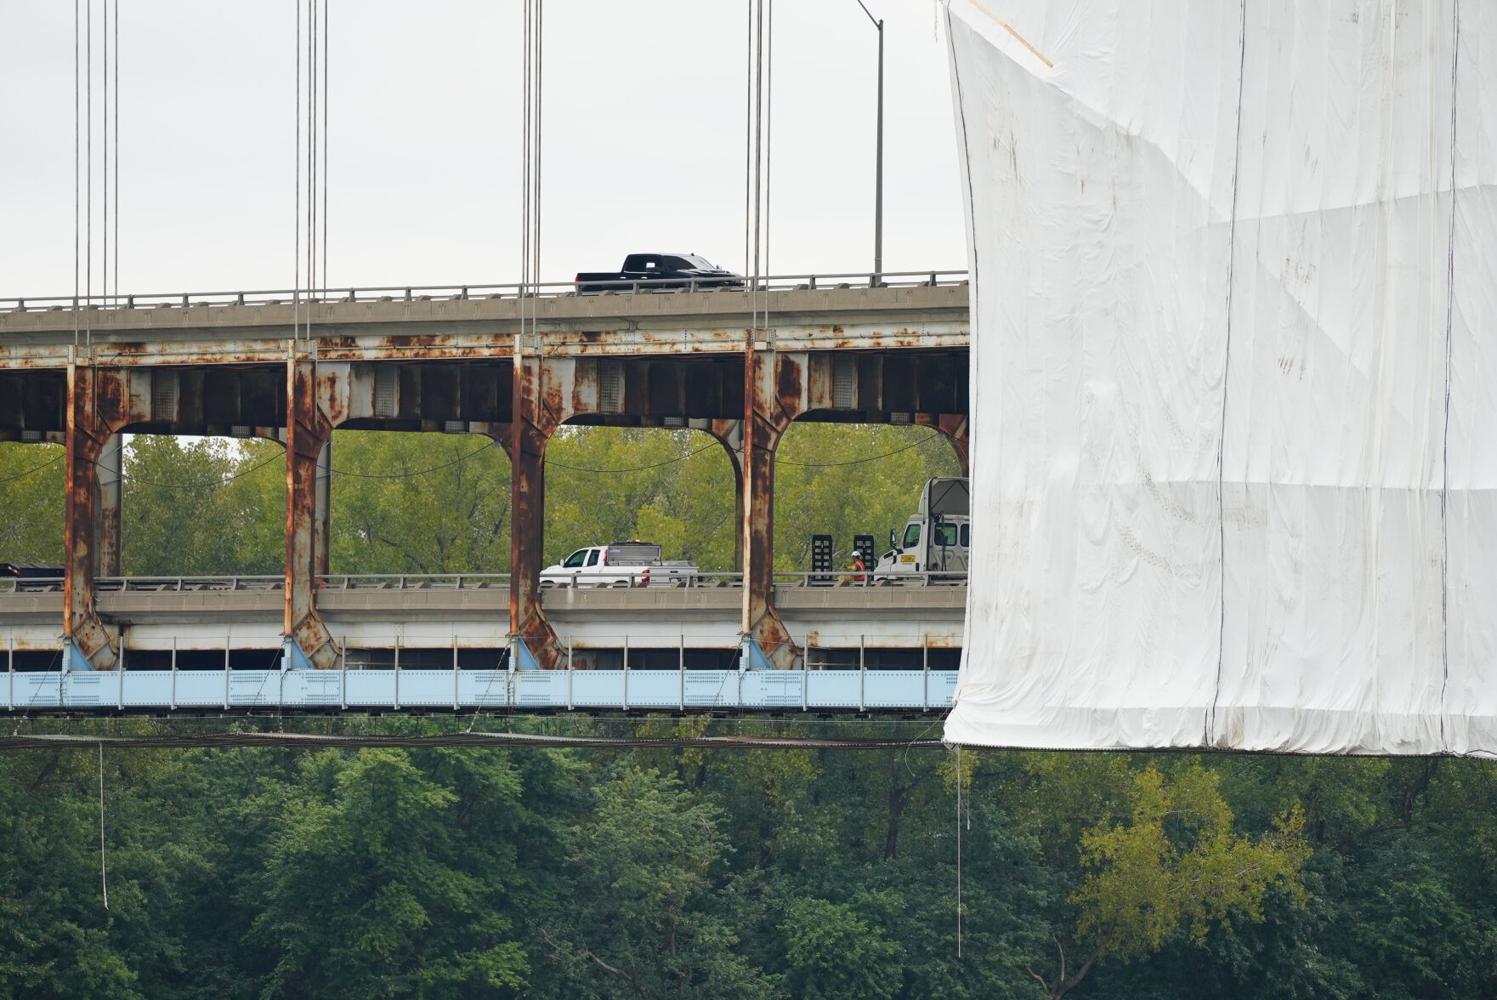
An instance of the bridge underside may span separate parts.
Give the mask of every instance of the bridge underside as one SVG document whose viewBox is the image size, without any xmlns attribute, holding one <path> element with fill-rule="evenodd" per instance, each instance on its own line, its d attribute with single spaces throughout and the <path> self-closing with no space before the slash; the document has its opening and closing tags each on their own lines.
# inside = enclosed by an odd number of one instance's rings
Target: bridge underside
<svg viewBox="0 0 1497 1000">
<path fill-rule="evenodd" d="M 72 346 L 72 312 L 25 312 L 0 315 L 0 439 L 57 442 L 67 446 L 66 561 L 60 604 L 62 670 L 106 669 L 163 652 L 160 636 L 216 647 L 232 661 L 235 648 L 280 650 L 280 668 L 314 667 L 343 672 L 360 650 L 417 648 L 405 631 L 430 624 L 406 604 L 374 616 L 351 614 L 315 583 L 327 575 L 327 496 L 318 486 L 334 428 L 480 433 L 491 437 L 508 451 L 512 466 L 511 576 L 482 616 L 446 618 L 446 648 L 505 650 L 507 669 L 607 667 L 630 643 L 602 644 L 600 627 L 635 636 L 635 663 L 647 649 L 716 649 L 745 667 L 799 670 L 831 665 L 817 650 L 851 648 L 846 634 L 833 643 L 780 606 L 772 569 L 774 455 L 783 434 L 794 420 L 925 424 L 948 435 L 965 465 L 967 413 L 966 292 L 963 286 L 778 293 L 772 328 L 753 328 L 736 293 L 550 299 L 538 333 L 521 336 L 509 302 L 324 303 L 314 337 L 278 340 L 291 318 L 284 304 L 92 311 L 88 349 Z M 540 583 L 545 444 L 567 423 L 618 426 L 691 427 L 713 434 L 729 453 L 735 473 L 741 544 L 741 584 L 694 618 L 632 608 L 583 616 L 541 598 Z M 181 621 L 139 619 L 126 594 L 100 593 L 96 580 L 118 574 L 119 436 L 126 433 L 256 436 L 282 441 L 288 453 L 285 574 L 274 591 L 255 595 L 256 608 Z M 0 594 L 0 638 L 29 658 L 44 627 L 57 645 L 57 618 L 39 622 L 20 594 Z M 890 648 L 949 648 L 961 627 L 946 620 L 933 638 L 902 640 Z"/>
</svg>

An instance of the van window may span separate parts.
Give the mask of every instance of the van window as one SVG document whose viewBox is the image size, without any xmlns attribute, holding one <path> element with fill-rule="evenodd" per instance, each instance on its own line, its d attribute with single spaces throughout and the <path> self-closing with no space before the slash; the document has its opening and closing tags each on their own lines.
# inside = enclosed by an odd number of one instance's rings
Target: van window
<svg viewBox="0 0 1497 1000">
<path fill-rule="evenodd" d="M 960 526 L 960 545 L 963 547 L 970 547 L 970 527 L 967 523 Z"/>
<path fill-rule="evenodd" d="M 585 558 L 590 550 L 585 549 L 576 551 L 567 557 L 562 565 L 567 568 L 574 568 L 583 567 Z"/>
<path fill-rule="evenodd" d="M 938 526 L 935 533 L 935 544 L 939 546 L 952 546 L 957 544 L 957 539 L 958 529 L 956 525 L 944 523 Z"/>
<path fill-rule="evenodd" d="M 594 566 L 598 564 L 599 554 L 597 549 L 588 550 L 587 566 Z"/>
<path fill-rule="evenodd" d="M 921 525 L 918 523 L 911 523 L 907 527 L 902 540 L 902 547 L 907 549 L 915 546 L 919 543 L 921 534 Z"/>
</svg>

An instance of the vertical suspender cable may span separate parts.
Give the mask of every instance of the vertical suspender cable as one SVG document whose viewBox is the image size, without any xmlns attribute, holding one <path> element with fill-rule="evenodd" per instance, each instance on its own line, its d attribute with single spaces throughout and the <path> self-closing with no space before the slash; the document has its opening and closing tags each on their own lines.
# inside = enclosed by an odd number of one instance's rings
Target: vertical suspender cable
<svg viewBox="0 0 1497 1000">
<path fill-rule="evenodd" d="M 103 24 L 103 127 L 102 133 L 103 151 L 102 197 L 103 201 L 103 241 L 101 290 L 107 304 L 109 288 L 109 204 L 110 184 L 109 177 L 110 157 L 109 134 L 110 96 L 109 61 L 110 51 L 109 0 L 103 0 L 102 6 Z"/>
<path fill-rule="evenodd" d="M 80 52 L 79 43 L 80 20 L 78 0 L 74 0 L 74 96 L 75 100 L 74 115 L 75 136 L 74 179 L 74 247 L 75 251 L 73 303 L 74 323 L 74 348 L 78 347 L 79 333 L 80 255 L 80 233 L 81 229 L 80 206 L 80 182 L 81 162 L 80 158 L 81 108 L 79 101 Z"/>
<path fill-rule="evenodd" d="M 313 191 L 315 187 L 314 165 L 315 161 L 315 106 L 314 102 L 315 82 L 315 66 L 313 55 L 315 48 L 315 0 L 307 0 L 307 82 L 305 94 L 307 105 L 306 181 L 307 187 L 305 231 L 307 269 L 306 274 L 308 292 L 306 299 L 303 324 L 306 338 L 310 337 L 311 290 L 315 284 L 314 267 L 312 256 L 312 226 L 311 221 L 314 216 Z"/>
<path fill-rule="evenodd" d="M 328 10 L 332 5 L 332 0 L 322 0 L 322 267 L 316 273 L 322 275 L 322 297 L 328 296 Z"/>
<path fill-rule="evenodd" d="M 299 290 L 301 274 L 301 208 L 300 204 L 301 180 L 301 0 L 292 0 L 295 22 L 294 141 L 294 275 L 292 301 L 293 307 L 293 340 L 300 338 L 299 309 Z"/>
<path fill-rule="evenodd" d="M 744 276 L 751 276 L 751 194 L 753 186 L 752 152 L 753 107 L 752 102 L 754 74 L 754 58 L 753 29 L 755 0 L 748 0 L 747 7 L 748 17 L 746 35 L 745 170 L 745 209 Z"/>
<path fill-rule="evenodd" d="M 114 83 L 113 94 L 114 142 L 113 175 L 114 194 L 113 239 L 113 261 L 112 286 L 117 300 L 119 293 L 118 269 L 119 251 L 119 141 L 120 129 L 119 106 L 119 21 L 118 0 L 114 0 Z"/>
<path fill-rule="evenodd" d="M 543 18 L 544 0 L 535 0 L 536 8 L 534 39 L 535 54 L 534 61 L 534 174 L 533 178 L 534 192 L 532 245 L 533 265 L 531 270 L 533 283 L 538 286 L 540 282 L 542 199 L 542 156 Z M 532 299 L 532 334 L 536 333 L 538 302 Z"/>
<path fill-rule="evenodd" d="M 85 299 L 91 302 L 92 296 L 92 93 L 92 12 L 93 0 L 87 0 L 85 26 L 86 33 L 85 112 L 86 134 L 85 180 L 86 184 L 85 209 Z M 84 334 L 85 345 L 91 349 L 91 315 L 85 310 Z"/>
<path fill-rule="evenodd" d="M 768 17 L 766 31 L 766 48 L 765 123 L 764 127 L 765 143 L 765 155 L 763 185 L 764 189 L 764 215 L 763 219 L 764 241 L 763 269 L 768 276 L 772 272 L 770 265 L 770 192 L 772 176 L 772 107 L 773 25 L 773 0 L 765 0 L 768 7 Z M 766 326 L 767 324 L 767 289 L 766 291 Z"/>
<path fill-rule="evenodd" d="M 762 96 L 763 18 L 763 2 L 760 0 L 756 11 L 755 40 L 754 123 L 753 150 L 754 176 L 753 213 L 753 270 L 754 286 L 757 290 L 760 271 L 760 221 L 762 182 Z"/>
</svg>

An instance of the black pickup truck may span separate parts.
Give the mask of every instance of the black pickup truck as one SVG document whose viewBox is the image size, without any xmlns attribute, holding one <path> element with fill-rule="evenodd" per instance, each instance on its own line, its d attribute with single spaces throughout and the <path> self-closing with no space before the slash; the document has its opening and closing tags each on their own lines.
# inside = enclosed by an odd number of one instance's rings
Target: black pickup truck
<svg viewBox="0 0 1497 1000">
<path fill-rule="evenodd" d="M 717 266 L 694 254 L 638 253 L 626 256 L 622 269 L 617 272 L 579 272 L 574 279 L 575 291 L 579 294 L 615 291 L 727 288 L 741 288 L 745 285 L 742 276 Z"/>
</svg>

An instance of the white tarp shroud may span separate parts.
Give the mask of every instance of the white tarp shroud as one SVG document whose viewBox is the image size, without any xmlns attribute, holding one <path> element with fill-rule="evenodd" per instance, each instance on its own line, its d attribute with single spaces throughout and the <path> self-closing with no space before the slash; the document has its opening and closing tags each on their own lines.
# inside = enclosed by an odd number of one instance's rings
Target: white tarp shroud
<svg viewBox="0 0 1497 1000">
<path fill-rule="evenodd" d="M 972 266 L 973 550 L 965 656 L 946 739 L 972 745 L 1065 748 L 1211 747 L 1310 753 L 1487 753 L 1497 750 L 1497 4 L 1480 0 L 1178 0 L 1143 5 L 1119 0 L 950 0 L 947 17 Z"/>
</svg>

